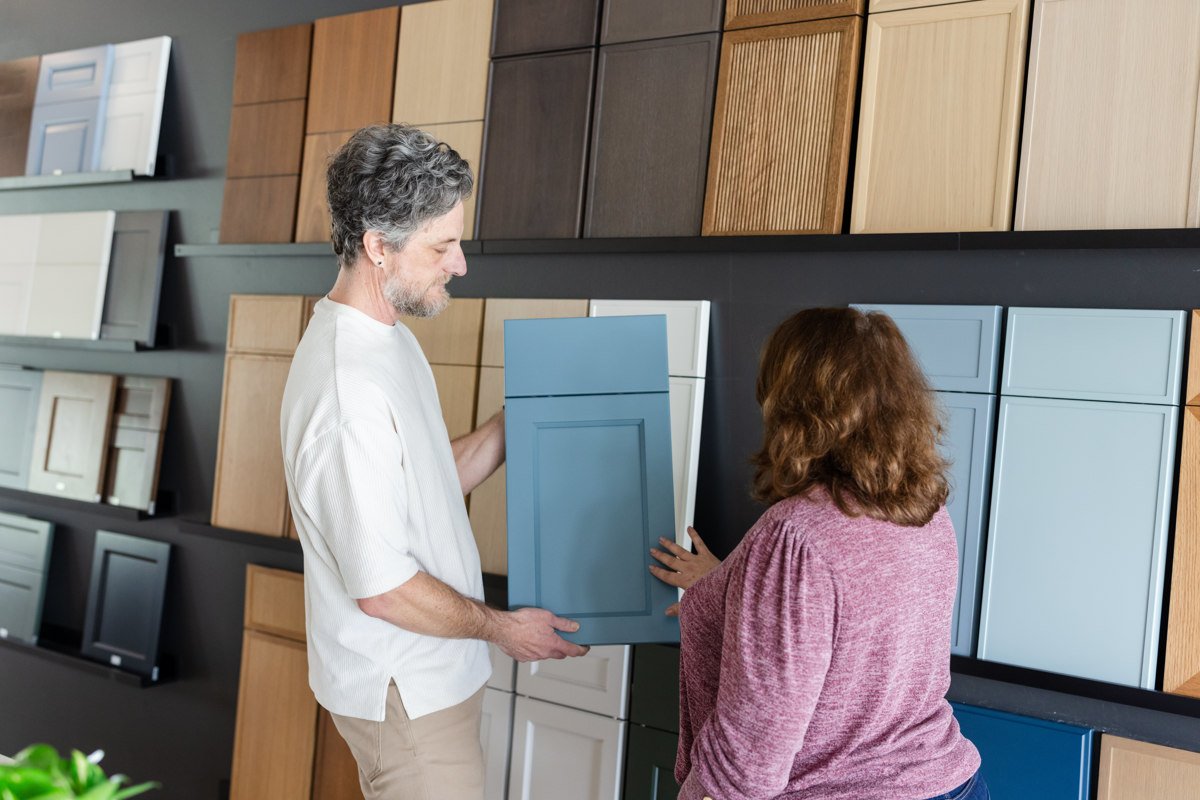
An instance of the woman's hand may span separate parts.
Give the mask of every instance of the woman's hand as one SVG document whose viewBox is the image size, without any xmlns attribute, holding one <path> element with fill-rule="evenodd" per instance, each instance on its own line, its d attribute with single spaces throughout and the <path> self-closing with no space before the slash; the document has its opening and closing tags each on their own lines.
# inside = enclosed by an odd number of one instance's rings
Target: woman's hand
<svg viewBox="0 0 1200 800">
<path fill-rule="evenodd" d="M 708 549 L 694 528 L 689 527 L 688 531 L 697 552 L 693 554 L 667 538 L 660 537 L 659 542 L 666 552 L 651 548 L 650 555 L 666 567 L 653 564 L 648 568 L 655 577 L 672 586 L 687 589 L 722 563 Z M 667 615 L 676 616 L 679 610 L 673 605 Z"/>
</svg>

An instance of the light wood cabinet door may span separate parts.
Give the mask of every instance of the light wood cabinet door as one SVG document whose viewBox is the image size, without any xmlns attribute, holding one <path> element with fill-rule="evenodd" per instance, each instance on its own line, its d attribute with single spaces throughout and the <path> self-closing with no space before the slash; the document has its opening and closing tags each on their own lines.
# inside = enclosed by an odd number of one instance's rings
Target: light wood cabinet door
<svg viewBox="0 0 1200 800">
<path fill-rule="evenodd" d="M 1172 567 L 1171 595 L 1168 611 L 1166 648 L 1162 687 L 1164 691 L 1200 698 L 1200 406 L 1187 406 L 1182 410 L 1183 427 Z M 1196 362 L 1200 355 L 1193 349 L 1192 362 Z"/>
<path fill-rule="evenodd" d="M 586 655 L 576 658 L 518 663 L 516 690 L 518 694 L 592 712 L 610 717 L 623 719 L 628 716 L 629 682 L 631 671 L 631 645 L 607 645 L 592 647 Z"/>
<path fill-rule="evenodd" d="M 723 40 L 708 170 L 703 235 L 841 233 L 860 54 L 862 22 L 858 16 L 727 32 Z"/>
<path fill-rule="evenodd" d="M 482 571 L 490 574 L 507 575 L 507 540 L 506 467 L 502 465 L 470 494 L 469 515 L 472 529 L 480 556 Z M 476 428 L 500 410 L 504 403 L 503 369 L 498 367 L 481 367 L 477 400 Z"/>
<path fill-rule="evenodd" d="M 304 133 L 305 100 L 294 100 L 236 106 L 232 108 L 226 174 L 230 178 L 260 177 L 299 174 Z"/>
<path fill-rule="evenodd" d="M 311 70 L 309 84 L 306 133 L 310 134 L 341 131 L 352 131 L 367 125 L 390 122 L 394 90 L 396 54 L 399 26 L 399 7 L 392 7 L 319 19 L 314 26 Z"/>
<path fill-rule="evenodd" d="M 402 11 L 396 66 L 396 77 L 392 121 L 416 125 L 426 129 L 428 125 L 483 120 L 485 115 L 490 44 L 492 28 L 493 0 L 437 0 L 405 6 Z"/>
<path fill-rule="evenodd" d="M 1056 0 L 1038 3 L 1032 29 L 1015 225 L 1017 230 L 1194 227 L 1200 224 L 1200 140 L 1196 130 L 1200 91 L 1200 5 L 1190 0 L 1161 0 L 1150 9 L 1118 0 Z"/>
<path fill-rule="evenodd" d="M 481 364 L 485 366 L 504 367 L 504 322 L 513 319 L 540 319 L 588 316 L 588 299 L 522 299 L 488 298 L 485 307 Z"/>
<path fill-rule="evenodd" d="M 313 767 L 313 789 L 312 796 L 314 800 L 360 800 L 363 796 L 359 781 L 359 771 L 353 755 L 345 741 L 338 732 L 328 711 L 320 707 L 318 715 L 318 727 L 315 760 Z"/>
<path fill-rule="evenodd" d="M 116 376 L 46 371 L 43 376 L 28 488 L 32 491 L 94 502 L 100 501 L 103 484 L 106 450 L 117 381 Z"/>
<path fill-rule="evenodd" d="M 326 198 L 327 183 L 326 172 L 330 157 L 348 141 L 353 131 L 313 134 L 305 137 L 303 159 L 299 184 L 299 197 L 295 217 L 294 238 L 296 242 L 324 242 L 330 240 L 331 221 Z"/>
<path fill-rule="evenodd" d="M 305 297 L 297 295 L 232 295 L 230 299 L 227 339 L 227 350 L 231 352 L 250 353 L 291 357 L 307 324 L 307 306 Z"/>
<path fill-rule="evenodd" d="M 35 101 L 40 61 L 39 55 L 0 63 L 0 176 L 16 176 L 24 174 L 32 114 Z"/>
<path fill-rule="evenodd" d="M 816 20 L 851 15 L 862 15 L 865 11 L 865 0 L 727 0 L 725 11 L 725 29 L 737 29 Z"/>
<path fill-rule="evenodd" d="M 1196 800 L 1200 795 L 1200 754 L 1168 747 L 1131 740 L 1105 733 L 1101 738 L 1099 778 L 1097 800 Z"/>
<path fill-rule="evenodd" d="M 309 686 L 305 644 L 254 631 L 244 632 L 230 800 L 307 800 L 311 795 L 318 708 Z"/>
<path fill-rule="evenodd" d="M 455 298 L 441 314 L 431 318 L 406 317 L 402 323 L 414 334 L 427 360 L 432 364 L 475 366 L 480 365 L 480 351 L 482 335 L 484 300 L 477 298 Z"/>
<path fill-rule="evenodd" d="M 306 98 L 308 89 L 313 26 L 310 22 L 296 25 L 252 32 L 239 35 L 237 40 L 234 76 L 233 105 Z"/>
<path fill-rule="evenodd" d="M 291 241 L 295 223 L 299 176 L 291 176 L 227 179 L 224 188 L 220 227 L 220 239 L 222 243 L 278 243 Z"/>
<path fill-rule="evenodd" d="M 851 227 L 851 233 L 990 230 L 1010 229 L 1024 70 L 1029 0 L 977 0 L 868 16 Z"/>
<path fill-rule="evenodd" d="M 451 440 L 471 432 L 474 428 L 476 396 L 479 373 L 479 367 L 431 364 L 431 367 L 447 432 Z"/>
<path fill-rule="evenodd" d="M 304 642 L 306 636 L 303 574 L 291 571 L 271 568 L 250 564 L 246 570 L 246 588 L 243 627 Z"/>
<path fill-rule="evenodd" d="M 471 194 L 464 202 L 464 227 L 462 238 L 466 241 L 475 237 L 477 199 L 482 189 L 482 151 L 484 122 L 470 122 L 422 125 L 421 128 L 435 138 L 447 144 L 458 153 L 460 157 L 467 161 L 475 180 L 475 186 Z"/>
<path fill-rule="evenodd" d="M 558 800 L 569 797 L 578 800 L 618 800 L 623 759 L 625 722 L 579 710 L 518 696 L 515 703 L 509 796 L 526 800 Z"/>
</svg>

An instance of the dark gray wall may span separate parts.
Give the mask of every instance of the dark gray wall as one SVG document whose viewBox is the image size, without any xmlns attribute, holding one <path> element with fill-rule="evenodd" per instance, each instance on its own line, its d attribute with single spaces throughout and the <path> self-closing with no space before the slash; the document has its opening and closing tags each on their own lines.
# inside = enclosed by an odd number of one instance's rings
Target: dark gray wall
<svg viewBox="0 0 1200 800">
<path fill-rule="evenodd" d="M 1013 305 L 1181 308 L 1200 307 L 1200 249 L 1133 250 L 1000 250 L 969 252 L 740 253 L 603 255 L 481 255 L 468 257 L 469 274 L 452 285 L 461 296 L 705 298 L 715 301 L 696 519 L 698 528 L 721 554 L 733 547 L 761 510 L 747 498 L 748 458 L 759 443 L 760 428 L 752 392 L 759 345 L 774 325 L 799 307 L 857 302 L 990 303 Z M 241 643 L 243 579 L 247 562 L 299 569 L 299 555 L 276 548 L 180 533 L 174 516 L 135 524 L 47 507 L 31 501 L 0 500 L 0 509 L 47 518 L 59 524 L 44 620 L 51 625 L 81 629 L 94 531 L 106 528 L 167 541 L 174 547 L 162 649 L 178 664 L 175 681 L 150 689 L 136 689 L 5 649 L 0 651 L 0 753 L 43 739 L 62 747 L 106 748 L 106 766 L 140 778 L 160 778 L 172 800 L 213 800 L 230 771 Z M 172 208 L 172 243 L 215 242 L 221 203 L 236 34 L 379 6 L 379 2 L 316 0 L 184 3 L 177 0 L 107 0 L 101 4 L 56 0 L 8 0 L 0 5 L 0 60 L 164 33 L 175 37 L 162 144 L 175 177 L 112 187 L 0 192 L 0 212 Z M 165 446 L 162 488 L 175 494 L 177 516 L 206 520 L 212 494 L 228 297 L 232 292 L 322 293 L 336 273 L 331 259 L 168 258 L 161 313 L 174 346 L 140 354 L 96 354 L 79 350 L 0 346 L 0 361 L 39 367 L 169 376 L 177 380 Z M 957 675 L 952 695 L 976 703 L 1090 724 L 1137 737 L 1200 749 L 1200 724 L 1197 719 Z"/>
</svg>

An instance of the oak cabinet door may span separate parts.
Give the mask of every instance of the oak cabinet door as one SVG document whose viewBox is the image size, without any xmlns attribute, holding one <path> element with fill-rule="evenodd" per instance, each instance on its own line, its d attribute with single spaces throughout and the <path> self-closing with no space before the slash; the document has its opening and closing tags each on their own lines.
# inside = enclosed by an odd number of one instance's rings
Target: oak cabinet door
<svg viewBox="0 0 1200 800">
<path fill-rule="evenodd" d="M 865 11 L 865 0 L 727 0 L 725 12 L 725 28 L 730 29 L 747 28 L 824 19 L 849 15 L 862 15 Z"/>
<path fill-rule="evenodd" d="M 303 574 L 291 571 L 271 568 L 251 564 L 246 567 L 246 585 L 243 627 L 303 642 L 306 637 L 305 608 Z"/>
<path fill-rule="evenodd" d="M 606 45 L 720 31 L 722 26 L 722 0 L 698 0 L 686 3 L 679 3 L 672 0 L 608 0 L 604 5 L 599 44 Z"/>
<path fill-rule="evenodd" d="M 237 39 L 233 94 L 233 104 L 237 105 L 306 98 L 308 93 L 313 24 L 306 23 L 295 25 L 240 34 Z"/>
<path fill-rule="evenodd" d="M 718 34 L 702 35 L 600 47 L 588 183 L 585 235 L 591 237 L 696 236 L 700 232 L 704 201 L 704 177 L 707 164 L 719 47 Z"/>
<path fill-rule="evenodd" d="M 496 0 L 492 54 L 493 58 L 594 46 L 597 40 L 597 29 L 600 5 L 599 0 Z"/>
<path fill-rule="evenodd" d="M 1189 0 L 1162 0 L 1149 15 L 1136 6 L 1114 0 L 1039 0 L 1034 13 L 1014 228 L 1019 230 L 1196 227 L 1200 222 L 1200 142 L 1196 128 L 1200 97 L 1200 6 Z"/>
<path fill-rule="evenodd" d="M 39 409 L 43 372 L 3 367 L 0 371 L 0 486 L 23 490 L 27 488 Z"/>
<path fill-rule="evenodd" d="M 511 749 L 514 694 L 487 687 L 484 692 L 480 737 L 484 758 L 484 800 L 506 800 L 508 787 L 509 759 Z"/>
<path fill-rule="evenodd" d="M 231 295 L 227 336 L 227 351 L 292 357 L 307 324 L 306 298 L 298 295 Z"/>
<path fill-rule="evenodd" d="M 1183 409 L 1183 426 L 1177 508 L 1171 570 L 1172 580 L 1167 625 L 1167 637 L 1162 690 L 1200 698 L 1200 407 L 1189 405 Z M 1200 356 L 1193 349 L 1193 364 Z"/>
<path fill-rule="evenodd" d="M 311 794 L 318 708 L 308 684 L 306 644 L 248 630 L 244 633 L 230 798 L 234 800 L 307 800 Z"/>
<path fill-rule="evenodd" d="M 491 92 L 485 138 L 487 168 L 482 181 L 479 238 L 492 239 L 576 238 L 580 235 L 595 56 L 594 48 L 546 55 L 493 60 L 491 67 Z"/>
<path fill-rule="evenodd" d="M 640 725 L 629 725 L 628 742 L 622 794 L 623 800 L 676 800 L 680 788 L 673 777 L 678 747 L 678 734 L 647 728 Z"/>
<path fill-rule="evenodd" d="M 367 125 L 390 122 L 394 92 L 395 68 L 400 16 L 398 7 L 388 7 L 375 10 L 318 19 L 313 27 L 312 64 L 309 81 L 306 134 L 356 130 Z"/>
<path fill-rule="evenodd" d="M 161 283 L 166 246 L 168 216 L 166 211 L 146 211 L 142 212 L 118 212 L 116 216 L 110 265 L 101 324 L 101 339 L 131 340 L 152 348 L 156 338 Z"/>
<path fill-rule="evenodd" d="M 564 797 L 579 800 L 618 800 L 623 756 L 625 722 L 524 697 L 517 697 L 515 705 L 509 797 L 525 800 L 559 800 Z"/>
<path fill-rule="evenodd" d="M 954 703 L 954 712 L 963 735 L 975 745 L 982 757 L 981 772 L 995 798 L 1052 798 L 1056 800 L 1090 800 L 1093 731 L 1085 728 L 997 711 Z"/>
<path fill-rule="evenodd" d="M 484 300 L 476 298 L 455 298 L 442 313 L 432 318 L 405 317 L 403 324 L 411 331 L 418 342 L 427 360 L 432 364 L 478 366 L 480 362 L 484 307 Z"/>
<path fill-rule="evenodd" d="M 1030 0 L 978 0 L 868 16 L 851 227 L 851 233 L 872 232 L 1006 230 L 1010 228 Z"/>
<path fill-rule="evenodd" d="M 392 121 L 416 125 L 427 131 L 429 125 L 483 120 L 485 116 L 490 42 L 492 29 L 493 0 L 438 0 L 433 2 L 406 5 L 402 10 L 396 66 L 395 93 L 392 114 Z"/>
<path fill-rule="evenodd" d="M 577 658 L 519 663 L 517 669 L 516 690 L 518 694 L 612 717 L 623 719 L 627 717 L 631 666 L 631 647 L 627 645 L 593 646 L 586 655 Z"/>
<path fill-rule="evenodd" d="M 275 243 L 291 241 L 296 222 L 300 176 L 287 176 L 229 179 L 225 181 L 220 226 L 220 239 L 222 243 Z"/>
<path fill-rule="evenodd" d="M 92 502 L 100 501 L 103 484 L 106 450 L 117 381 L 116 376 L 46 371 L 43 376 L 28 485 L 29 490 Z"/>
<path fill-rule="evenodd" d="M 263 177 L 300 174 L 304 131 L 305 100 L 295 100 L 234 106 L 231 113 L 228 160 L 226 174 L 230 178 Z"/>
<path fill-rule="evenodd" d="M 24 174 L 27 155 L 31 121 L 36 95 L 40 62 L 39 55 L 22 59 L 0 62 L 0 176 L 15 176 Z"/>
<path fill-rule="evenodd" d="M 295 222 L 294 238 L 296 242 L 322 242 L 331 240 L 331 221 L 326 198 L 326 171 L 329 158 L 348 141 L 354 130 L 331 133 L 310 134 L 305 137 L 303 158 L 299 182 L 299 197 L 294 216 Z"/>
<path fill-rule="evenodd" d="M 479 367 L 431 364 L 431 369 L 437 390 L 440 405 L 450 439 L 454 439 L 469 433 L 474 429 L 477 388 L 479 376 Z"/>
<path fill-rule="evenodd" d="M 1131 740 L 1104 733 L 1101 738 L 1099 776 L 1097 800 L 1194 800 L 1200 781 L 1200 754 L 1168 747 Z"/>
<path fill-rule="evenodd" d="M 128 169 L 139 175 L 154 175 L 172 39 L 165 36 L 114 45 L 113 65 L 99 165 L 99 170 L 117 170 Z"/>
<path fill-rule="evenodd" d="M 703 233 L 709 235 L 841 233 L 860 52 L 862 20 L 857 16 L 834 19 L 727 32 L 723 39 L 707 179 Z"/>
</svg>

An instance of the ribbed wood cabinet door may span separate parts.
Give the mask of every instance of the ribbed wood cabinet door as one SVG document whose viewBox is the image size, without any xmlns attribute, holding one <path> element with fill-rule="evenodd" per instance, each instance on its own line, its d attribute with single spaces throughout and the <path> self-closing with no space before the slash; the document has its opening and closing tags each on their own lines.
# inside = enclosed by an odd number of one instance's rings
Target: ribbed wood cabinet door
<svg viewBox="0 0 1200 800">
<path fill-rule="evenodd" d="M 1006 230 L 1010 227 L 1025 58 L 1029 0 L 978 0 L 871 15 L 868 19 L 851 226 L 852 233 L 982 230 Z"/>
<path fill-rule="evenodd" d="M 1160 0 L 1150 8 L 1120 0 L 1046 0 L 1038 3 L 1033 23 L 1015 226 L 1017 230 L 1188 227 L 1200 226 L 1200 139 L 1196 131 L 1200 85 L 1200 5 L 1190 0 Z"/>
<path fill-rule="evenodd" d="M 27 58 L 0 63 L 0 176 L 14 176 L 24 174 L 32 114 L 35 101 L 40 60 L 40 56 L 32 56 Z"/>
<path fill-rule="evenodd" d="M 1099 782 L 1096 800 L 1195 800 L 1200 790 L 1200 754 L 1169 747 L 1141 742 L 1106 734 L 1101 739 Z"/>
<path fill-rule="evenodd" d="M 707 182 L 703 230 L 704 235 L 841 233 L 863 21 L 857 16 L 836 19 L 727 32 L 723 40 Z"/>
<path fill-rule="evenodd" d="M 725 11 L 725 29 L 735 29 L 816 20 L 851 15 L 862 15 L 865 11 L 865 0 L 727 0 Z"/>
</svg>

